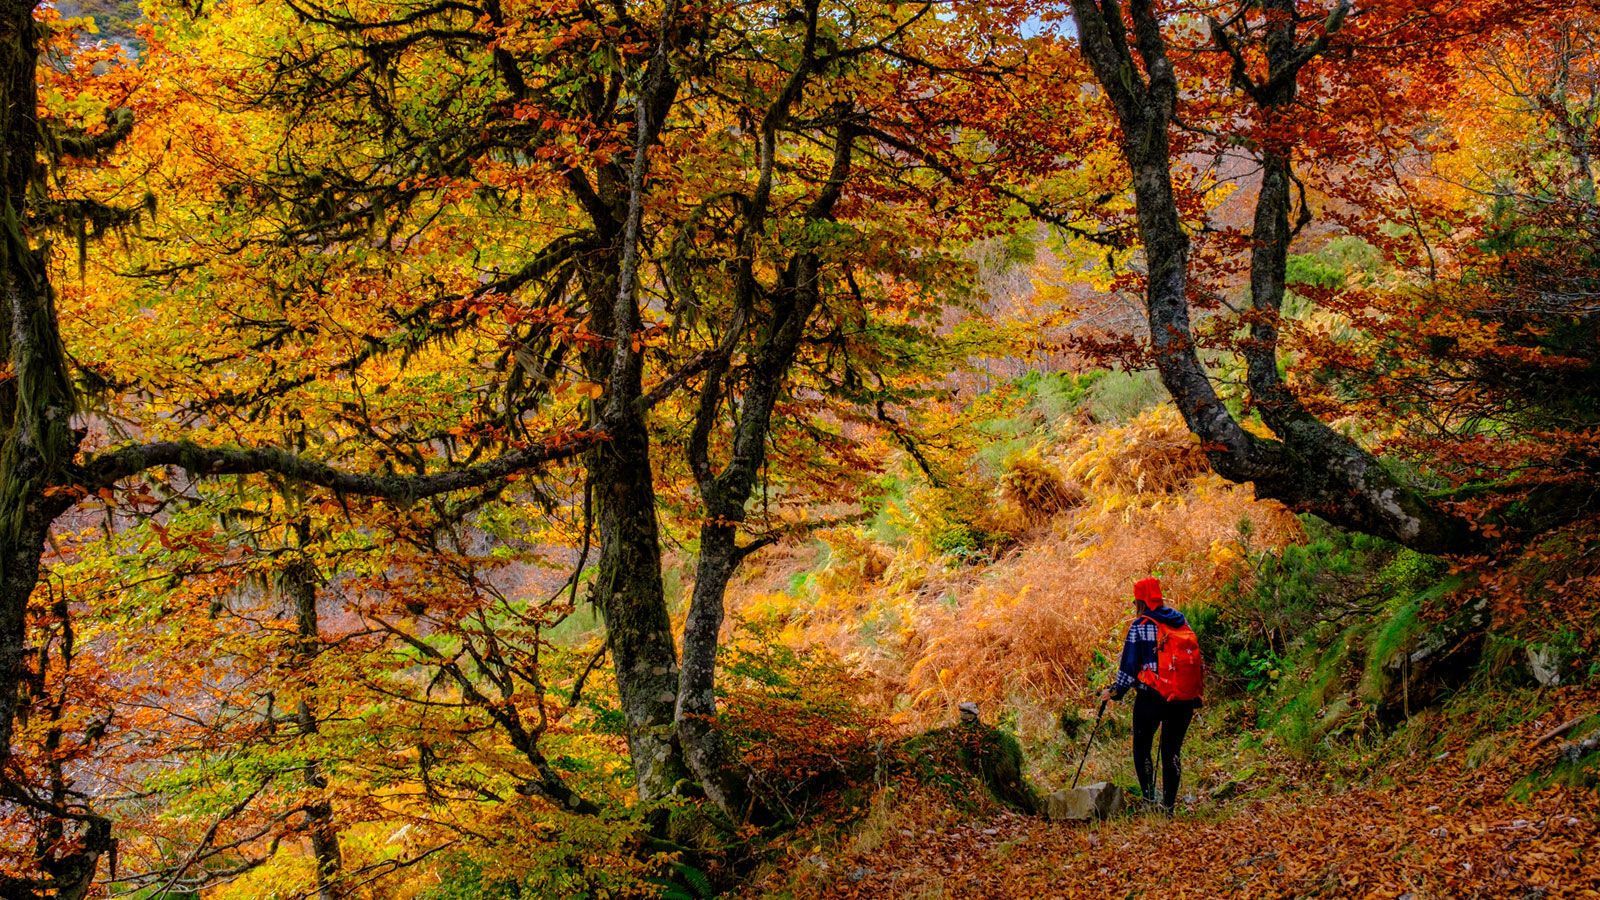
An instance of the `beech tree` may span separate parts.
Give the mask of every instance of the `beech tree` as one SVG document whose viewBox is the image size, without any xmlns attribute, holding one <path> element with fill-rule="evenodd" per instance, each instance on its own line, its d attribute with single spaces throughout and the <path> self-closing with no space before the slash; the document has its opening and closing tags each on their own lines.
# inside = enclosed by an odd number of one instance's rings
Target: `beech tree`
<svg viewBox="0 0 1600 900">
<path fill-rule="evenodd" d="M 1422 4 L 1303 3 L 1289 0 L 1194 8 L 1133 0 L 1074 0 L 1070 7 L 1079 46 L 1116 121 L 1136 207 L 1140 246 L 1147 270 L 1144 291 L 1153 364 L 1217 471 L 1228 479 L 1255 484 L 1260 495 L 1429 553 L 1471 553 L 1485 543 L 1470 521 L 1391 471 L 1357 442 L 1310 412 L 1283 378 L 1279 348 L 1289 248 L 1313 214 L 1295 165 L 1327 165 L 1350 154 L 1344 175 L 1354 182 L 1377 175 L 1358 174 L 1361 161 L 1348 145 L 1329 154 L 1331 120 L 1344 106 L 1359 121 L 1382 113 L 1354 104 L 1355 86 L 1382 91 L 1400 107 L 1426 101 L 1434 77 L 1411 70 L 1431 65 L 1453 42 L 1470 41 L 1540 15 L 1539 5 L 1467 4 L 1440 11 Z M 1195 284 L 1191 251 L 1194 233 L 1173 175 L 1180 162 L 1175 133 L 1242 145 L 1260 165 L 1251 226 L 1242 236 L 1248 257 L 1249 307 L 1237 320 L 1250 332 L 1236 347 L 1246 364 L 1249 401 L 1275 438 L 1254 435 L 1228 409 L 1202 359 L 1191 300 L 1208 289 Z M 1316 97 L 1307 102 L 1302 84 L 1315 74 Z M 1407 54 L 1408 41 L 1430 49 Z M 1240 127 L 1231 143 L 1221 133 Z"/>
<path fill-rule="evenodd" d="M 658 800 L 696 781 L 733 815 L 748 806 L 748 796 L 729 777 L 708 724 L 722 593 L 740 555 L 737 530 L 763 464 L 773 410 L 789 389 L 791 367 L 807 340 L 825 286 L 858 305 L 886 292 L 872 281 L 952 267 L 943 250 L 912 266 L 913 247 L 824 273 L 824 251 L 852 228 L 833 225 L 840 200 L 851 192 L 858 144 L 878 144 L 877 196 L 924 208 L 941 180 L 914 173 L 915 160 L 893 159 L 929 125 L 912 114 L 902 80 L 942 70 L 924 56 L 961 58 L 947 70 L 995 75 L 993 61 L 967 59 L 959 40 L 1018 13 L 1008 9 L 946 22 L 934 3 L 837 11 L 809 3 L 719 12 L 695 7 L 579 8 L 532 23 L 496 7 L 418 6 L 406 12 L 296 4 L 297 31 L 288 56 L 238 102 L 300 116 L 291 165 L 263 174 L 292 208 L 292 233 L 355 247 L 375 228 L 388 235 L 429 228 L 440 194 L 468 185 L 488 198 L 500 220 L 546 242 L 475 295 L 542 310 L 502 358 L 506 404 L 496 413 L 513 432 L 524 415 L 543 406 L 572 359 L 580 368 L 591 432 L 605 434 L 584 457 L 597 554 L 587 596 L 603 614 L 641 797 Z M 687 461 L 708 507 L 686 653 L 695 675 L 681 683 L 662 581 L 661 529 L 649 410 L 687 387 L 698 396 Z M 427 298 L 386 326 L 443 340 L 484 320 L 444 298 Z M 352 365 L 358 368 L 388 353 L 393 335 L 370 334 Z M 727 465 L 715 466 L 721 416 L 736 408 Z M 829 352 L 859 347 L 868 334 L 843 338 L 835 315 Z M 558 338 L 559 317 L 582 324 Z M 928 249 L 944 238 L 914 235 Z"/>
<path fill-rule="evenodd" d="M 122 151 L 165 203 L 162 219 L 129 250 L 117 288 L 141 306 L 125 339 L 145 349 L 134 366 L 98 344 L 77 357 L 79 386 L 49 339 L 13 353 L 19 371 L 48 371 L 63 404 L 50 419 L 17 421 L 30 435 L 83 407 L 43 481 L 13 466 L 27 530 L 9 544 L 34 566 L 9 585 L 7 647 L 22 654 L 27 606 L 51 524 L 83 499 L 146 495 L 140 477 L 187 504 L 207 480 L 253 474 L 338 500 L 359 495 L 405 504 L 481 488 L 490 497 L 535 468 L 580 458 L 587 474 L 582 496 L 559 498 L 591 516 L 598 561 L 570 576 L 602 614 L 640 798 L 649 802 L 703 791 L 732 818 L 765 814 L 716 736 L 714 675 L 725 591 L 738 561 L 776 536 L 743 527 L 787 401 L 799 409 L 825 396 L 846 416 L 894 428 L 895 373 L 925 365 L 906 351 L 932 334 L 942 305 L 966 291 L 960 245 L 1004 217 L 975 194 L 980 210 L 951 211 L 966 188 L 912 152 L 923 139 L 947 146 L 965 111 L 941 104 L 938 85 L 994 78 L 1013 47 L 998 39 L 974 54 L 973 35 L 1021 22 L 1021 6 L 942 10 L 938 3 L 829 8 L 818 2 L 721 10 L 674 4 L 563 8 L 541 16 L 496 5 L 236 4 L 220 19 L 183 7 L 166 10 L 142 65 L 182 110 L 215 109 L 206 122 L 137 123 L 119 107 L 107 132 L 156 145 Z M 532 769 L 525 790 L 563 810 L 594 811 L 540 755 L 540 729 L 518 718 L 527 667 L 491 628 L 448 632 L 483 659 L 474 673 L 441 655 L 401 618 L 373 621 L 488 712 Z M 699 571 L 684 648 L 693 672 L 681 679 L 665 594 L 652 411 L 670 406 L 687 432 L 683 463 L 703 501 Z M 319 627 L 317 596 L 334 572 L 316 571 L 298 525 L 282 532 L 293 563 L 279 578 L 300 630 L 290 657 L 312 668 Z M 105 820 L 81 803 L 41 810 L 49 820 L 94 822 L 94 840 L 72 843 L 73 891 L 85 886 L 109 840 Z M 314 799 L 304 810 L 324 893 L 337 892 L 338 839 L 328 806 Z M 315 744 L 320 714 L 308 699 L 294 713 L 301 742 Z M 214 847 L 148 882 L 205 883 L 190 867 Z M 301 773 L 312 795 L 327 791 L 328 768 L 313 757 Z M 848 444 L 824 424 L 802 423 L 813 442 Z M 146 89 L 129 107 L 161 116 L 160 93 Z M 494 241 L 457 224 L 463 217 L 489 224 Z M 29 890 L 67 890 L 68 876 L 52 876 Z M 267 144 L 228 144 L 241 134 L 272 136 Z M 74 153 L 110 152 L 110 139 Z M 110 175 L 90 186 L 124 188 Z"/>
<path fill-rule="evenodd" d="M 37 20 L 32 2 L 12 2 L 0 9 L 0 97 L 4 97 L 3 134 L 5 259 L 3 267 L 4 325 L 0 332 L 10 374 L 0 392 L 6 439 L 0 457 L 0 664 L 0 794 L 6 802 L 38 814 L 44 824 L 38 843 L 37 876 L 7 877 L 4 886 L 9 895 L 81 897 L 87 894 L 101 856 L 112 848 L 110 823 L 71 793 L 53 796 L 14 755 L 14 731 L 28 681 L 27 618 L 52 524 L 79 501 L 148 469 L 174 466 L 199 477 L 270 472 L 340 492 L 408 501 L 477 486 L 584 451 L 601 439 L 594 431 L 528 446 L 480 464 L 415 476 L 354 472 L 277 447 L 204 446 L 181 440 L 127 444 L 82 457 L 79 450 L 86 434 L 75 419 L 80 405 L 62 344 L 50 276 L 51 254 L 43 235 L 49 227 L 95 216 L 101 224 L 129 217 L 128 210 L 52 196 L 42 157 L 90 157 L 111 150 L 135 126 L 130 115 L 116 110 L 95 130 L 53 130 L 37 116 L 39 71 L 49 35 Z M 59 652 L 72 653 L 69 635 Z"/>
</svg>

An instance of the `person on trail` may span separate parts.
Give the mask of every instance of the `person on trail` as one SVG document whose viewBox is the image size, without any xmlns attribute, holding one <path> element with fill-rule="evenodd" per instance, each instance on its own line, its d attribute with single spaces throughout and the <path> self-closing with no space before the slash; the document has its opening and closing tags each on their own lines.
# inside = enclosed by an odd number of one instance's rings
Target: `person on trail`
<svg viewBox="0 0 1600 900">
<path fill-rule="evenodd" d="M 1180 783 L 1180 751 L 1191 721 L 1199 705 L 1204 672 L 1196 640 L 1182 613 L 1166 605 L 1158 578 L 1139 579 L 1134 586 L 1135 619 L 1129 626 L 1115 680 L 1102 694 L 1103 701 L 1118 701 L 1130 688 L 1135 690 L 1132 731 L 1134 762 L 1142 794 L 1148 800 L 1155 800 L 1155 774 L 1150 754 L 1159 728 L 1163 805 L 1170 816 L 1174 810 Z"/>
</svg>

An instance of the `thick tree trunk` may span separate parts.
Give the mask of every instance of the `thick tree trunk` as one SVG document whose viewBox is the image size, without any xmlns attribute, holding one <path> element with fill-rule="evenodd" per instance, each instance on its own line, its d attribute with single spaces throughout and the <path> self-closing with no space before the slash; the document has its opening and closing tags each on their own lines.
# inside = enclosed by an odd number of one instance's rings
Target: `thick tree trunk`
<svg viewBox="0 0 1600 900">
<path fill-rule="evenodd" d="M 648 438 L 641 419 L 612 432 L 612 440 L 589 454 L 589 473 L 600 552 L 591 598 L 605 621 L 640 799 L 659 799 L 675 793 L 687 775 L 674 734 L 674 706 L 678 684 L 678 668 L 661 573 L 662 562 Z"/>
<path fill-rule="evenodd" d="M 640 78 L 635 110 L 633 155 L 626 170 L 605 170 L 600 194 L 618 214 L 594 222 L 606 244 L 583 276 L 595 332 L 607 336 L 609 346 L 588 349 L 583 356 L 590 378 L 605 385 L 604 401 L 591 414 L 611 438 L 588 454 L 588 481 L 600 543 L 600 556 L 591 596 L 605 622 L 640 798 L 648 801 L 679 793 L 689 776 L 675 733 L 674 712 L 679 672 L 662 579 L 662 562 L 648 427 L 642 406 L 644 358 L 637 284 L 650 153 L 679 87 L 668 60 L 673 41 L 687 36 L 674 30 L 678 2 L 668 0 L 661 12 L 655 47 Z"/>
<path fill-rule="evenodd" d="M 609 439 L 586 453 L 587 481 L 600 554 L 589 597 L 602 616 L 618 689 L 639 796 L 646 801 L 674 795 L 689 775 L 676 739 L 673 710 L 678 686 L 678 666 L 662 579 L 662 557 L 647 423 L 639 403 L 643 393 L 643 359 L 632 343 L 640 322 L 637 306 L 630 296 L 620 300 L 619 281 L 624 271 L 623 233 L 614 220 L 597 222 L 606 238 L 604 248 L 595 250 L 582 274 L 583 289 L 590 299 L 592 330 L 611 338 L 609 345 L 586 348 L 583 359 L 588 378 L 607 387 L 607 399 L 591 411 L 591 422 L 606 429 Z M 609 178 L 601 187 L 604 194 L 613 198 L 631 193 Z"/>
<path fill-rule="evenodd" d="M 1277 373 L 1277 328 L 1289 242 L 1290 173 L 1287 149 L 1265 148 L 1262 194 L 1257 207 L 1253 248 L 1251 341 L 1245 351 L 1251 395 L 1278 441 L 1259 439 L 1244 429 L 1222 403 L 1195 347 L 1187 297 L 1189 243 L 1174 195 L 1169 134 L 1179 93 L 1159 17 L 1149 0 L 1130 0 L 1131 31 L 1116 0 L 1072 0 L 1083 51 L 1120 120 L 1123 154 L 1132 172 L 1137 218 L 1148 270 L 1145 306 L 1156 368 L 1192 432 L 1202 441 L 1214 471 L 1233 481 L 1254 483 L 1258 495 L 1322 516 L 1332 522 L 1430 552 L 1465 552 L 1480 545 L 1468 524 L 1436 508 L 1412 488 L 1396 479 L 1370 454 L 1304 410 Z M 1269 35 L 1270 80 L 1260 86 L 1250 82 L 1242 61 L 1235 75 L 1258 102 L 1267 107 L 1292 94 L 1294 75 L 1326 42 L 1295 46 L 1292 14 L 1275 18 L 1288 25 Z M 1347 8 L 1340 6 L 1327 25 L 1336 30 Z M 1286 4 L 1272 0 L 1275 14 Z M 1217 40 L 1234 53 L 1223 34 Z"/>
<path fill-rule="evenodd" d="M 608 346 L 588 348 L 583 356 L 588 377 L 633 400 L 592 410 L 592 421 L 608 430 L 609 439 L 586 453 L 587 480 L 600 552 L 589 597 L 603 618 L 624 717 L 639 796 L 647 801 L 674 794 L 688 775 L 674 732 L 674 706 L 678 685 L 678 666 L 662 579 L 662 561 L 649 436 L 638 398 L 642 395 L 642 367 L 629 358 L 622 373 L 614 372 L 619 360 Z M 619 258 L 614 241 L 609 250 L 596 252 L 593 264 L 583 274 L 584 290 L 592 298 L 593 326 L 598 333 L 618 335 L 617 340 L 631 341 L 632 322 L 616 323 L 616 265 Z"/>
<path fill-rule="evenodd" d="M 39 35 L 32 19 L 32 0 L 0 0 L 0 217 L 0 346 L 7 370 L 0 382 L 0 425 L 4 430 L 0 452 L 0 793 L 13 801 L 35 795 L 18 790 L 11 758 L 26 663 L 27 608 L 40 574 L 41 559 L 51 523 L 67 506 L 65 487 L 80 439 L 71 429 L 74 397 L 57 329 L 44 250 L 35 248 L 26 227 L 28 194 L 38 179 L 36 155 L 40 141 L 35 80 Z M 37 864 L 43 878 L 6 883 L 7 897 L 53 896 L 76 900 L 88 894 L 101 856 L 110 847 L 110 822 L 85 811 L 52 808 L 40 806 L 47 833 L 67 837 L 67 819 L 76 820 L 74 840 L 43 843 Z M 53 803 L 69 803 L 58 767 Z"/>
<path fill-rule="evenodd" d="M 38 47 L 31 2 L 0 1 L 0 167 L 0 305 L 0 343 L 8 370 L 0 381 L 0 416 L 5 430 L 0 458 L 0 588 L 0 763 L 9 757 L 24 657 L 26 609 L 37 580 L 45 537 L 53 516 L 45 506 L 45 489 L 58 483 L 59 472 L 70 464 L 77 445 L 69 426 L 73 398 L 56 332 L 43 255 L 33 247 L 25 228 L 27 195 L 37 176 L 36 158 L 39 136 L 35 115 L 37 100 L 35 81 Z"/>
</svg>

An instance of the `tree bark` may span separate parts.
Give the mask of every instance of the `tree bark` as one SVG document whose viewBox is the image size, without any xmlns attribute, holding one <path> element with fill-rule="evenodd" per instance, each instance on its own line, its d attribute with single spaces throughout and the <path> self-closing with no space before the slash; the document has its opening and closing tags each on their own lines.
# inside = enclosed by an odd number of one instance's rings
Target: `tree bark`
<svg viewBox="0 0 1600 900">
<path fill-rule="evenodd" d="M 1411 487 L 1397 480 L 1369 453 L 1307 412 L 1278 375 L 1277 332 L 1290 241 L 1291 173 L 1287 148 L 1265 148 L 1262 192 L 1257 204 L 1251 267 L 1252 316 L 1250 342 L 1244 352 L 1251 396 L 1278 440 L 1260 439 L 1244 429 L 1224 405 L 1197 353 L 1187 300 L 1189 239 L 1183 227 L 1173 188 L 1170 134 L 1179 90 L 1159 18 L 1149 0 L 1130 0 L 1127 20 L 1118 0 L 1072 0 L 1082 51 L 1117 115 L 1122 134 L 1122 152 L 1132 174 L 1136 213 L 1148 270 L 1146 293 L 1147 320 L 1156 368 L 1191 431 L 1202 441 L 1212 468 L 1228 480 L 1253 483 L 1258 495 L 1323 517 L 1336 524 L 1394 540 L 1412 548 L 1435 553 L 1469 552 L 1481 544 L 1467 523 L 1438 509 Z M 1213 25 L 1219 44 L 1236 59 L 1235 80 L 1263 107 L 1289 102 L 1298 70 L 1325 47 L 1328 36 L 1340 26 L 1349 7 L 1341 1 L 1327 20 L 1325 34 L 1305 46 L 1294 44 L 1293 18 L 1279 15 L 1268 39 L 1269 78 L 1259 85 L 1250 80 L 1244 59 L 1219 26 Z M 1283 0 L 1272 0 L 1273 13 L 1282 13 Z"/>
<path fill-rule="evenodd" d="M 5 429 L 0 459 L 0 635 L 0 766 L 8 760 L 24 655 L 26 610 L 37 579 L 47 530 L 62 504 L 47 499 L 46 490 L 62 483 L 79 443 L 69 424 L 75 403 L 59 338 L 43 250 L 35 248 L 26 230 L 28 192 L 38 179 L 36 156 L 40 138 L 36 118 L 37 92 L 35 80 L 39 39 L 28 0 L 0 0 L 0 187 L 0 345 L 9 369 L 0 385 L 0 422 Z"/>
<path fill-rule="evenodd" d="M 674 705 L 678 683 L 678 668 L 661 573 L 661 554 L 648 438 L 641 416 L 632 421 L 615 423 L 614 440 L 590 453 L 588 465 L 600 549 L 596 575 L 590 596 L 605 622 L 607 643 L 612 656 L 639 796 L 645 800 L 661 799 L 677 792 L 687 774 L 674 733 Z"/>
<path fill-rule="evenodd" d="M 675 713 L 679 738 L 688 763 L 710 799 L 737 821 L 757 810 L 746 780 L 734 770 L 716 725 L 715 674 L 728 584 L 746 552 L 737 545 L 737 532 L 764 460 L 771 416 L 818 297 L 816 254 L 805 254 L 791 263 L 782 300 L 752 368 L 751 382 L 740 403 L 731 456 L 722 471 L 700 483 L 706 519 L 700 530 L 700 551 L 683 642 L 683 666 Z"/>
<path fill-rule="evenodd" d="M 66 485 L 80 438 L 71 428 L 74 395 L 60 341 L 44 249 L 36 247 L 26 227 L 28 197 L 39 181 L 36 71 L 40 36 L 33 20 L 32 0 L 0 0 L 0 203 L 0 346 L 7 368 L 0 385 L 0 425 L 4 430 L 0 456 L 0 795 L 14 802 L 30 802 L 31 792 L 17 789 L 12 747 L 25 673 L 28 605 L 37 582 L 49 527 L 70 501 L 54 489 Z M 9 879 L 6 896 L 81 898 L 88 894 L 101 856 L 110 846 L 110 822 L 90 812 L 43 807 L 46 834 L 66 836 L 66 820 L 76 820 L 80 830 L 73 841 L 52 841 L 68 850 L 42 844 L 37 862 L 42 879 Z M 64 792 L 58 767 L 52 791 L 59 798 Z"/>
<path fill-rule="evenodd" d="M 709 436 L 721 407 L 729 357 L 725 353 L 706 375 L 688 452 L 705 508 L 694 587 L 683 639 L 683 668 L 675 711 L 679 738 L 687 760 L 710 799 L 734 820 L 765 814 L 729 758 L 716 723 L 715 676 L 727 587 L 746 551 L 737 545 L 737 535 L 764 461 L 773 412 L 820 297 L 821 257 L 812 249 L 796 252 L 784 269 L 763 334 L 751 356 L 747 387 L 739 403 L 730 456 L 720 471 L 714 471 L 709 458 Z M 855 131 L 842 113 L 829 179 L 804 215 L 809 223 L 829 219 L 851 169 Z M 763 173 L 744 232 L 749 239 L 764 225 L 776 123 L 771 116 L 762 141 Z M 754 298 L 753 252 L 747 239 L 741 267 L 733 330 L 741 331 Z M 816 6 L 812 4 L 805 59 L 814 40 Z M 785 109 L 793 97 L 779 98 Z"/>
<path fill-rule="evenodd" d="M 633 156 L 626 171 L 603 170 L 600 194 L 621 215 L 597 214 L 595 225 L 606 246 L 583 275 L 595 332 L 608 337 L 608 346 L 586 350 L 583 359 L 590 378 L 605 385 L 604 403 L 590 412 L 611 438 L 586 456 L 600 550 L 591 596 L 605 623 L 640 799 L 656 800 L 680 793 L 689 776 L 673 725 L 679 670 L 661 574 L 662 558 L 643 387 L 644 358 L 637 284 L 644 202 L 648 184 L 650 151 L 680 87 L 668 64 L 678 3 L 669 0 L 662 10 L 653 52 L 639 78 L 635 109 Z"/>
<path fill-rule="evenodd" d="M 342 865 L 338 828 L 334 820 L 332 804 L 327 795 L 329 784 L 322 761 L 313 754 L 307 761 L 303 775 L 306 785 L 320 795 L 304 807 L 315 867 L 318 900 L 339 900 L 343 893 L 337 885 Z M 284 590 L 296 608 L 297 640 L 293 654 L 296 670 L 303 673 L 309 672 L 320 650 L 320 625 L 316 602 L 321 579 L 311 563 L 303 558 L 291 564 L 283 574 Z M 312 702 L 303 695 L 297 703 L 295 719 L 300 736 L 309 741 L 319 730 L 318 718 Z M 303 552 L 308 541 L 306 524 L 302 521 L 296 527 L 299 548 Z M 308 683 L 302 690 L 308 690 L 312 685 Z"/>
</svg>

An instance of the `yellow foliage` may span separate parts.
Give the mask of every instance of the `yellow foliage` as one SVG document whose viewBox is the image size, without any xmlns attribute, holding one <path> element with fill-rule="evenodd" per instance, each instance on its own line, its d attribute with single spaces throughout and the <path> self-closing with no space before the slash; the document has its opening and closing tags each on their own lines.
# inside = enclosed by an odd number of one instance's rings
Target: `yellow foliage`
<svg viewBox="0 0 1600 900">
<path fill-rule="evenodd" d="M 1082 491 L 1065 480 L 1059 469 L 1043 460 L 1039 446 L 1007 459 L 1006 470 L 1000 480 L 1001 497 L 1015 507 L 1029 521 L 1035 523 L 1046 520 L 1061 512 L 1082 505 L 1085 500 Z"/>
<path fill-rule="evenodd" d="M 1167 493 L 1187 487 L 1201 473 L 1208 471 L 1208 464 L 1196 438 L 1189 432 L 1174 407 L 1164 403 L 1144 412 L 1125 425 L 1100 429 L 1081 436 L 1066 453 L 1073 461 L 1067 470 L 1067 476 L 1082 484 L 1096 497 L 1112 498 L 1119 495 Z"/>
</svg>

